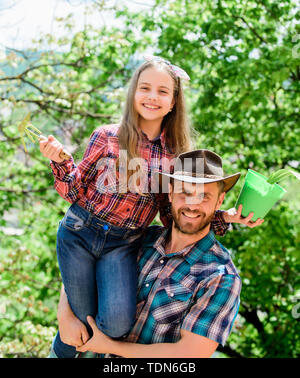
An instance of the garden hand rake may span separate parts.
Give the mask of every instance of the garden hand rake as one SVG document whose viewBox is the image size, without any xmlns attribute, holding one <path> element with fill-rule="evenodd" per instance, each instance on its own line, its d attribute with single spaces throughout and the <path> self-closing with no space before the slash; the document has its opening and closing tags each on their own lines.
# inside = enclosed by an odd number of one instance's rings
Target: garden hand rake
<svg viewBox="0 0 300 378">
<path fill-rule="evenodd" d="M 48 139 L 44 136 L 43 136 L 41 131 L 31 124 L 30 119 L 30 114 L 29 112 L 20 124 L 19 124 L 18 128 L 24 148 L 25 152 L 27 152 L 27 151 L 24 139 L 24 135 L 26 134 L 33 143 L 45 138 Z M 59 155 L 60 158 L 66 160 L 70 159 L 71 155 L 67 152 L 64 150 L 62 150 Z"/>
</svg>

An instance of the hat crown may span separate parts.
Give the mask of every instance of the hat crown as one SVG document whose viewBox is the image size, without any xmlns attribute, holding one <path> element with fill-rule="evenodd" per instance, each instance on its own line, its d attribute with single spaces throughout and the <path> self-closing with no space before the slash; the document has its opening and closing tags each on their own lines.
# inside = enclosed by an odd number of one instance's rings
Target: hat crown
<svg viewBox="0 0 300 378">
<path fill-rule="evenodd" d="M 224 192 L 228 192 L 236 183 L 240 176 L 240 172 L 228 176 L 224 176 L 221 157 L 210 150 L 202 149 L 183 153 L 178 156 L 174 165 L 174 174 L 161 172 L 161 178 L 170 178 L 184 182 L 199 184 L 206 184 L 220 181 L 224 181 Z M 160 183 L 164 188 L 164 179 Z"/>
<path fill-rule="evenodd" d="M 176 160 L 174 167 L 174 172 L 183 172 L 192 176 L 213 177 L 211 176 L 219 177 L 223 177 L 224 174 L 222 164 L 222 160 L 220 156 L 213 152 L 205 149 L 196 150 L 180 154 Z"/>
</svg>

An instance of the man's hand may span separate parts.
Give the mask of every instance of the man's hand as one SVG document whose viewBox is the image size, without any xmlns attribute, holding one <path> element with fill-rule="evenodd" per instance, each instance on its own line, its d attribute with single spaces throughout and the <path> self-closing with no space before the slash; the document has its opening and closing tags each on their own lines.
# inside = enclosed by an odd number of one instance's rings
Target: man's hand
<svg viewBox="0 0 300 378">
<path fill-rule="evenodd" d="M 89 339 L 89 335 L 85 326 L 75 315 L 59 319 L 59 331 L 61 340 L 66 344 L 76 347 L 80 346 L 86 343 Z"/>
<path fill-rule="evenodd" d="M 83 352 L 90 351 L 96 353 L 109 353 L 109 352 L 114 341 L 103 333 L 103 332 L 99 330 L 94 320 L 91 316 L 87 316 L 87 320 L 92 329 L 93 333 L 93 335 L 91 339 L 87 341 L 84 345 L 80 346 L 79 346 L 75 349 L 79 352 Z"/>
<path fill-rule="evenodd" d="M 242 205 L 240 204 L 237 211 L 235 208 L 228 209 L 230 210 L 224 212 L 223 216 L 226 223 L 238 223 L 243 224 L 251 228 L 253 228 L 260 225 L 264 222 L 264 219 L 262 219 L 258 218 L 255 222 L 251 221 L 252 216 L 253 218 L 254 213 L 252 212 L 246 217 L 242 217 L 241 212 L 242 214 Z"/>
</svg>

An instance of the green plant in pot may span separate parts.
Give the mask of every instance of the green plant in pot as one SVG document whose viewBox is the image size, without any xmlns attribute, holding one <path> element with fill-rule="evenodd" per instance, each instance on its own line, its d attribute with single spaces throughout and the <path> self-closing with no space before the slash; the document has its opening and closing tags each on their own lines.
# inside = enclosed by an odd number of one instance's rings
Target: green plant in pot
<svg viewBox="0 0 300 378">
<path fill-rule="evenodd" d="M 249 169 L 246 176 L 244 185 L 240 193 L 235 208 L 236 206 L 236 210 L 241 203 L 243 205 L 242 216 L 247 217 L 251 211 L 254 214 L 251 220 L 255 221 L 259 218 L 263 219 L 278 200 L 282 198 L 287 191 L 277 183 L 291 176 L 297 177 L 300 181 L 300 174 L 286 169 L 282 169 L 272 173 L 269 178 L 259 173 Z"/>
</svg>

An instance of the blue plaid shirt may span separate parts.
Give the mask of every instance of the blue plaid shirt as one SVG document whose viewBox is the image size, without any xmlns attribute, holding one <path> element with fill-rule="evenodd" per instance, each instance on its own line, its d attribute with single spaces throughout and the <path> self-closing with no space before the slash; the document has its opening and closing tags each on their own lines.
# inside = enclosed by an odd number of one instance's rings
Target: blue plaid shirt
<svg viewBox="0 0 300 378">
<path fill-rule="evenodd" d="M 139 275 L 136 321 L 126 341 L 131 342 L 145 344 L 177 342 L 180 338 L 180 329 L 186 330 L 208 338 L 224 345 L 229 335 L 239 308 L 241 284 L 241 280 L 228 252 L 216 238 L 211 230 L 204 238 L 178 252 L 165 254 L 165 246 L 170 229 L 158 226 L 150 226 L 147 230 L 146 236 L 141 249 L 138 261 Z"/>
<path fill-rule="evenodd" d="M 216 240 L 212 230 L 201 240 L 179 252 L 165 254 L 165 246 L 169 230 L 158 226 L 153 226 L 148 229 L 138 263 L 139 271 L 139 282 L 137 314 L 137 320 L 127 340 L 133 342 L 146 344 L 174 342 L 180 340 L 180 330 L 183 329 L 206 337 L 224 345 L 229 334 L 238 311 L 241 286 L 241 280 L 227 250 Z"/>
</svg>

